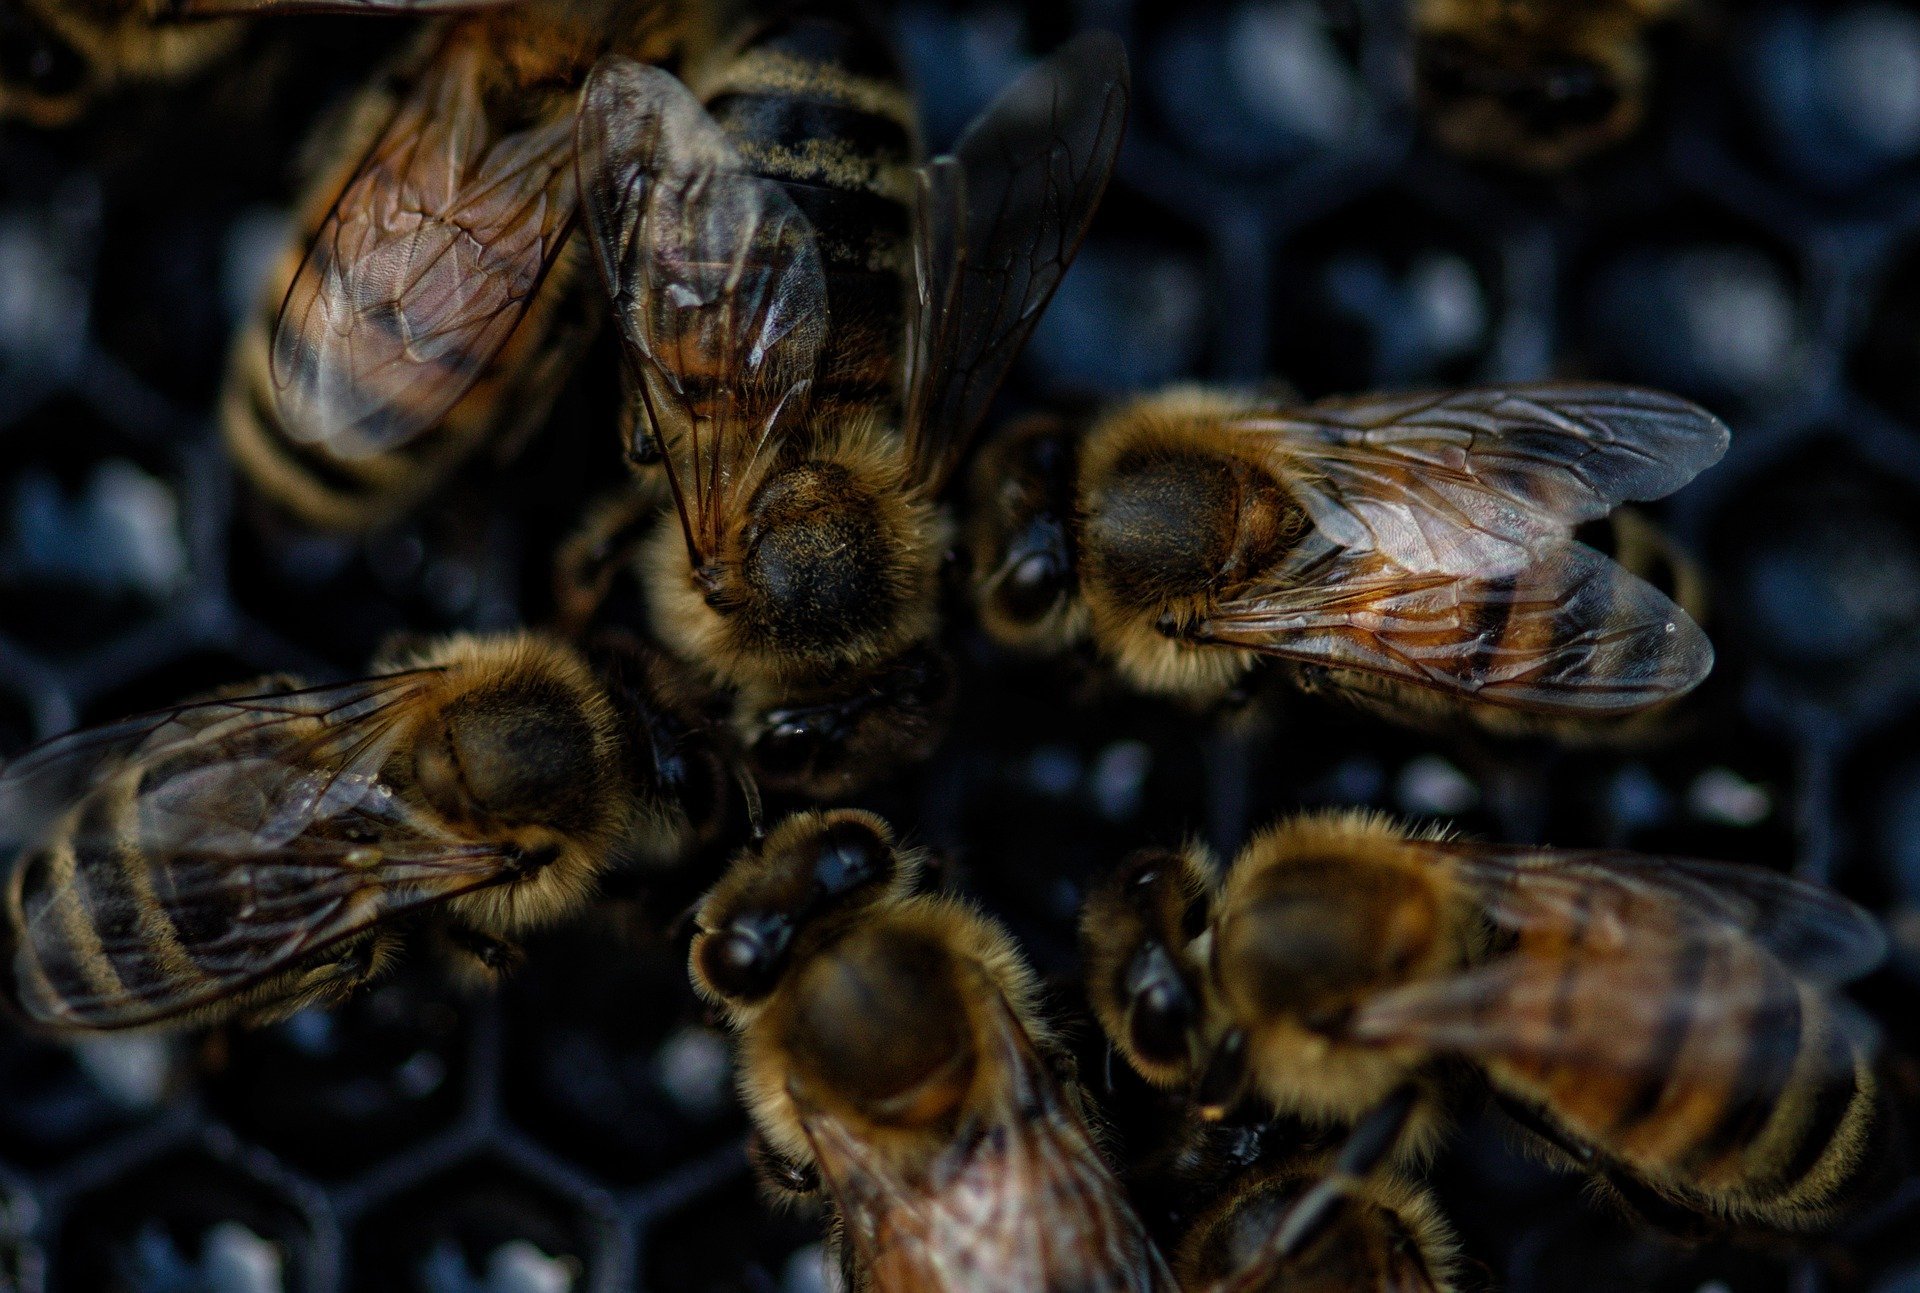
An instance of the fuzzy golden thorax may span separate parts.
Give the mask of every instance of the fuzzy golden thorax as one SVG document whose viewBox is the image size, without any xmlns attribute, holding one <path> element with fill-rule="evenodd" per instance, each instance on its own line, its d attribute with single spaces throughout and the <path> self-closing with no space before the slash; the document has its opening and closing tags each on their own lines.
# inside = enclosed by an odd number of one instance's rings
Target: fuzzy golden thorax
<svg viewBox="0 0 1920 1293">
<path fill-rule="evenodd" d="M 742 1029 L 740 1089 L 759 1130 L 775 1150 L 797 1163 L 814 1161 L 802 1114 L 829 1116 L 906 1173 L 920 1171 L 949 1145 L 961 1123 L 999 1107 L 1009 1081 L 988 1041 L 996 1012 L 1007 1011 L 1037 1050 L 1053 1040 L 1036 1012 L 1037 986 L 1007 932 L 969 906 L 947 898 L 913 895 L 879 901 L 800 955 L 767 1003 Z"/>
<path fill-rule="evenodd" d="M 1223 1016 L 1246 1033 L 1253 1074 L 1264 1095 L 1279 1109 L 1319 1121 L 1345 1122 L 1358 1118 L 1426 1065 L 1432 1057 L 1420 1049 L 1362 1046 L 1341 1037 L 1345 1022 L 1369 994 L 1446 971 L 1464 961 L 1472 942 L 1472 909 L 1444 873 L 1391 822 L 1362 812 L 1305 816 L 1260 833 L 1241 854 L 1227 877 L 1213 931 L 1212 964 L 1214 986 Z"/>
<path fill-rule="evenodd" d="M 1206 618 L 1220 600 L 1239 591 L 1280 562 L 1305 532 L 1309 521 L 1252 440 L 1233 429 L 1229 420 L 1247 409 L 1244 397 L 1183 387 L 1124 407 L 1096 422 L 1082 448 L 1076 495 L 1080 582 L 1094 637 L 1126 681 L 1142 690 L 1203 701 L 1216 698 L 1248 671 L 1257 657 L 1251 652 L 1181 640 L 1182 632 Z"/>
<path fill-rule="evenodd" d="M 802 460 L 777 467 L 756 483 L 709 564 L 695 570 L 679 529 L 663 526 L 644 553 L 655 631 L 669 649 L 724 684 L 811 683 L 891 657 L 933 634 L 937 569 L 945 538 L 945 524 L 933 507 L 910 492 L 898 447 L 885 437 L 855 434 Z"/>
<path fill-rule="evenodd" d="M 524 873 L 504 883 L 451 898 L 449 913 L 479 930 L 505 936 L 548 924 L 585 905 L 599 876 L 637 823 L 628 754 L 615 710 L 584 660 L 574 650 L 550 639 L 521 635 L 503 638 L 455 637 L 396 664 L 443 669 L 417 707 L 412 728 L 385 772 L 398 794 L 438 817 L 453 832 L 480 841 L 511 843 L 518 848 Z"/>
</svg>

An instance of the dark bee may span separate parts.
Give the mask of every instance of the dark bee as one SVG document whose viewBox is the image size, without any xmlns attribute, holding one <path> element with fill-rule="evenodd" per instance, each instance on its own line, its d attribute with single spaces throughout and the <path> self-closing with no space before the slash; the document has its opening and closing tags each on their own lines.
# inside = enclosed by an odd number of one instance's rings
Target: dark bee
<svg viewBox="0 0 1920 1293">
<path fill-rule="evenodd" d="M 757 31 L 701 83 L 705 104 L 671 75 L 621 59 L 597 70 L 582 101 L 579 154 L 588 220 L 629 356 L 640 414 L 633 420 L 635 458 L 662 458 L 679 522 L 640 544 L 639 568 L 656 636 L 677 656 L 735 695 L 739 726 L 772 779 L 815 794 L 844 788 L 928 744 L 947 694 L 931 672 L 908 663 L 934 636 L 939 565 L 951 529 L 940 502 L 955 463 L 1077 248 L 1115 161 L 1128 96 L 1125 54 L 1109 35 L 1083 36 L 1040 64 L 994 102 L 950 155 L 916 167 L 918 145 L 897 70 L 880 47 L 838 18 L 786 18 Z"/>
<path fill-rule="evenodd" d="M 407 917 L 423 914 L 484 969 L 506 968 L 518 959 L 510 939 L 578 911 L 616 860 L 671 857 L 708 829 L 725 802 L 720 762 L 634 670 L 598 674 L 579 653 L 550 639 L 453 639 L 389 663 L 389 673 L 312 689 L 285 680 L 57 739 L 23 755 L 0 776 L 0 832 L 17 846 L 4 890 L 9 996 L 32 1023 L 67 1032 L 181 1025 L 238 1017 L 268 1019 L 348 993 L 391 961 Z"/>
<path fill-rule="evenodd" d="M 1343 1176 L 1363 1176 L 1377 1164 L 1422 1157 L 1437 1141 L 1451 1097 L 1470 1077 L 1555 1153 L 1595 1176 L 1644 1217 L 1686 1231 L 1711 1222 L 1804 1231 L 1830 1224 L 1871 1191 L 1888 1158 L 1890 1108 L 1872 1062 L 1872 1039 L 1834 990 L 1878 962 L 1885 940 L 1871 917 L 1836 895 L 1759 868 L 1608 853 L 1508 849 L 1410 834 L 1363 814 L 1300 818 L 1259 835 L 1238 858 L 1215 899 L 1210 867 L 1196 851 L 1142 855 L 1091 899 L 1083 924 L 1092 999 L 1115 1044 L 1150 1082 L 1194 1086 L 1200 1105 L 1218 1114 L 1250 1083 L 1276 1110 L 1321 1127 L 1354 1129 L 1341 1155 Z"/>
</svg>

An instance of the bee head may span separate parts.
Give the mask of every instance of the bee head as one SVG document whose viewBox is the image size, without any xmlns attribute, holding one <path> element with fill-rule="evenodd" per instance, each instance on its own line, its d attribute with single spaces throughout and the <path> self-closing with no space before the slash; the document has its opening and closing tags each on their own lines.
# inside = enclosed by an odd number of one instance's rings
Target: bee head
<svg viewBox="0 0 1920 1293">
<path fill-rule="evenodd" d="M 855 912 L 888 892 L 902 876 L 902 865 L 886 823 L 874 815 L 852 810 L 798 814 L 780 823 L 765 839 L 736 858 L 721 881 L 701 904 L 690 960 L 696 984 L 713 999 L 738 1007 L 765 999 L 779 983 L 799 943 L 824 920 Z"/>
<path fill-rule="evenodd" d="M 892 770 L 925 757 L 944 730 L 955 698 L 952 662 L 938 647 L 923 644 L 829 692 L 790 698 L 788 703 L 761 709 L 749 722 L 745 738 L 757 775 L 769 788 L 820 798 L 843 796 Z"/>
<path fill-rule="evenodd" d="M 90 69 L 84 56 L 57 31 L 16 0 L 7 0 L 0 4 L 0 112 L 24 115 L 43 127 L 63 124 L 78 115 L 90 82 Z"/>
<path fill-rule="evenodd" d="M 1512 33 L 1496 27 L 1471 33 L 1452 31 L 1424 35 L 1415 50 L 1418 90 L 1442 143 L 1463 153 L 1501 158 L 1546 171 L 1568 165 L 1624 137 L 1639 123 L 1646 75 L 1642 50 L 1632 41 L 1590 39 L 1580 30 Z"/>
<path fill-rule="evenodd" d="M 976 594 L 985 628 L 998 640 L 1011 645 L 1039 644 L 1071 616 L 1078 587 L 1072 529 L 1077 458 L 1074 434 L 1060 418 L 1042 416 L 1022 422 L 983 453 L 973 472 L 970 547 L 976 578 Z"/>
<path fill-rule="evenodd" d="M 1206 974 L 1191 948 L 1206 930 L 1211 909 L 1207 861 L 1195 851 L 1146 850 L 1132 856 L 1091 894 L 1081 922 L 1090 996 L 1107 1034 L 1142 1075 L 1163 1086 L 1184 1082 L 1199 1058 L 1208 1018 Z"/>
</svg>

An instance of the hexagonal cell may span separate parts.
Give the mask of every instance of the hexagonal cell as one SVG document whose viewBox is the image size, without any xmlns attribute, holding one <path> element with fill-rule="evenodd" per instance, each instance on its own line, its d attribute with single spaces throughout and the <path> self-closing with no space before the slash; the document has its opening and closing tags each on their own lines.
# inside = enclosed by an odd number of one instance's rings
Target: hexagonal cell
<svg viewBox="0 0 1920 1293">
<path fill-rule="evenodd" d="M 1021 365 L 1029 380 L 1044 391 L 1109 394 L 1144 389 L 1205 370 L 1205 353 L 1212 328 L 1236 313 L 1230 284 L 1211 283 L 1205 232 L 1122 183 L 1113 183 L 1082 249 L 1028 343 Z"/>
<path fill-rule="evenodd" d="M 476 1289 L 583 1290 L 602 1286 L 613 1222 L 582 1201 L 497 1159 L 479 1158 L 459 1164 L 375 1205 L 356 1227 L 351 1243 L 348 1287 L 359 1293 L 458 1293 Z"/>
<path fill-rule="evenodd" d="M 896 47 L 913 84 L 929 151 L 936 152 L 949 148 L 974 118 L 1038 54 L 1047 53 L 1072 34 L 1070 7 L 1037 0 L 1015 3 L 999 0 L 976 4 L 956 3 L 951 0 L 908 0 L 894 9 Z"/>
<path fill-rule="evenodd" d="M 1757 403 L 1798 393 L 1807 384 L 1813 328 L 1805 274 L 1794 249 L 1746 218 L 1711 202 L 1691 200 L 1606 225 L 1604 234 L 1572 260 L 1568 275 L 1568 328 L 1588 370 L 1614 378 L 1640 381 L 1712 402 L 1736 399 Z"/>
<path fill-rule="evenodd" d="M 823 1221 L 773 1209 L 760 1195 L 752 1179 L 744 1177 L 652 1223 L 643 1238 L 641 1287 L 648 1293 L 744 1293 L 748 1290 L 779 1290 L 783 1293 L 823 1293 L 838 1286 L 825 1269 L 822 1249 Z"/>
<path fill-rule="evenodd" d="M 312 1276 L 320 1257 L 314 1222 L 280 1183 L 198 1151 L 173 1154 L 118 1176 L 108 1183 L 76 1198 L 65 1212 L 53 1253 L 54 1287 L 96 1289 L 108 1293 L 154 1293 L 218 1288 L 260 1293 L 298 1293 L 318 1287 Z"/>
<path fill-rule="evenodd" d="M 236 655 L 224 651 L 198 650 L 161 662 L 126 681 L 88 699 L 81 709 L 83 726 L 115 721 L 129 716 L 192 701 L 212 691 L 259 678 L 269 671 Z"/>
<path fill-rule="evenodd" d="M 1736 20 L 1730 49 L 1735 108 L 1726 117 L 1726 137 L 1739 154 L 1798 187 L 1828 195 L 1850 195 L 1909 174 L 1920 155 L 1920 15 L 1909 5 L 1879 0 L 1776 0 L 1754 6 Z"/>
<path fill-rule="evenodd" d="M 322 655 L 342 671 L 359 672 L 392 634 L 437 633 L 478 625 L 504 626 L 518 622 L 517 569 L 508 563 L 517 546 L 507 507 L 481 489 L 457 485 L 393 527 L 364 537 L 308 532 L 262 516 L 252 507 L 239 508 L 229 540 L 229 581 L 236 604 L 258 622 Z"/>
<path fill-rule="evenodd" d="M 1920 427 L 1920 318 L 1920 237 L 1911 236 L 1888 262 L 1874 291 L 1863 329 L 1848 359 L 1848 373 L 1859 392 L 1911 426 Z"/>
<path fill-rule="evenodd" d="M 423 969 L 411 964 L 330 1012 L 312 1008 L 264 1029 L 233 1028 L 221 1034 L 224 1057 L 205 1081 L 209 1103 L 231 1126 L 302 1169 L 327 1178 L 358 1172 L 451 1124 L 463 1106 L 469 1027 L 459 1003 Z"/>
<path fill-rule="evenodd" d="M 1149 4 L 1136 19 L 1135 129 L 1151 133 L 1209 165 L 1233 171 L 1265 170 L 1295 164 L 1317 155 L 1360 151 L 1380 124 L 1382 108 L 1363 72 L 1363 30 L 1352 17 L 1355 6 L 1327 5 L 1308 0 L 1207 0 L 1203 3 Z"/>
<path fill-rule="evenodd" d="M 1309 398 L 1386 386 L 1465 383 L 1488 355 L 1505 306 L 1499 247 L 1487 236 L 1408 193 L 1384 191 L 1363 198 L 1291 235 L 1275 256 L 1270 307 L 1270 369 Z"/>
<path fill-rule="evenodd" d="M 133 1126 L 160 1116 L 166 1102 L 177 1095 L 182 1083 L 183 1047 L 179 1040 L 151 1034 L 95 1037 L 64 1045 L 28 1037 L 6 1020 L 0 1022 L 0 1089 L 8 1094 L 0 1103 L 0 1160 L 29 1169 L 47 1168 L 104 1143 Z"/>
<path fill-rule="evenodd" d="M 1761 473 L 1721 505 L 1709 531 L 1706 551 L 1723 604 L 1721 641 L 1746 644 L 1756 663 L 1793 692 L 1833 704 L 1911 681 L 1920 667 L 1920 494 L 1912 482 L 1862 458 L 1837 432 L 1822 433 Z"/>
<path fill-rule="evenodd" d="M 181 592 L 192 578 L 183 520 L 182 467 L 169 450 L 128 436 L 75 398 L 62 396 L 48 402 L 9 429 L 0 452 L 0 604 L 0 632 L 44 651 L 59 652 L 120 632 Z"/>
<path fill-rule="evenodd" d="M 678 1163 L 712 1152 L 744 1133 L 744 1122 L 733 1093 L 730 1043 L 722 1030 L 708 1023 L 687 979 L 685 941 L 654 936 L 630 939 L 598 926 L 571 929 L 530 945 L 528 963 L 505 990 L 504 1092 L 510 1118 L 559 1152 L 613 1181 L 643 1181 Z"/>
</svg>

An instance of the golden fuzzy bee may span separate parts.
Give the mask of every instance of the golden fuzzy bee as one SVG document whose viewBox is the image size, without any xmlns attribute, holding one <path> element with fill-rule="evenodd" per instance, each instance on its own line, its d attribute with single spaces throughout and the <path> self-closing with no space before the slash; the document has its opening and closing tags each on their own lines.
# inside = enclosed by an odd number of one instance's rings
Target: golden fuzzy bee
<svg viewBox="0 0 1920 1293">
<path fill-rule="evenodd" d="M 1004 930 L 952 899 L 909 893 L 916 862 L 896 849 L 887 825 L 868 814 L 845 810 L 792 816 L 736 861 L 700 907 L 690 966 L 700 991 L 724 1007 L 740 1034 L 740 1087 L 766 1146 L 797 1175 L 816 1174 L 839 1213 L 842 1256 L 852 1287 L 894 1293 L 971 1289 L 1172 1290 L 1171 1279 L 1046 1058 L 1054 1043 L 1035 1012 L 1036 983 Z"/>
<path fill-rule="evenodd" d="M 618 58 L 596 70 L 582 100 L 579 153 L 586 216 L 626 349 L 640 412 L 633 420 L 633 457 L 663 462 L 677 519 L 641 545 L 636 562 L 656 636 L 677 656 L 736 694 L 744 739 L 776 781 L 822 794 L 886 767 L 889 747 L 923 748 L 949 690 L 932 652 L 938 571 L 950 528 L 940 502 L 956 461 L 1075 252 L 1115 163 L 1129 94 L 1124 51 L 1111 35 L 1083 35 L 1041 63 L 995 100 L 949 155 L 918 166 L 918 141 L 897 67 L 879 43 L 839 17 L 801 14 L 758 28 L 698 82 L 703 99 L 667 73 Z"/>
<path fill-rule="evenodd" d="M 534 0 L 508 5 L 449 3 L 437 8 L 478 10 L 430 27 L 397 67 L 365 92 L 331 152 L 340 163 L 310 186 L 292 243 L 255 319 L 236 339 L 222 403 L 228 449 L 253 486 L 275 509 L 308 526 L 352 530 L 378 526 L 417 502 L 484 446 L 509 447 L 539 421 L 592 331 L 591 294 L 569 291 L 585 261 L 573 237 L 578 207 L 573 150 L 573 117 L 581 84 L 596 60 L 610 49 L 648 60 L 673 54 L 684 35 L 677 0 Z M 354 9 L 403 11 L 406 0 L 363 0 Z"/>
<path fill-rule="evenodd" d="M 1354 1127 L 1348 1174 L 1426 1151 L 1439 1135 L 1448 1084 L 1470 1071 L 1537 1140 L 1596 1176 L 1645 1217 L 1679 1227 L 1726 1221 L 1794 1231 L 1828 1224 L 1871 1186 L 1889 1112 L 1871 1060 L 1871 1039 L 1833 990 L 1879 960 L 1884 940 L 1872 918 L 1836 895 L 1757 868 L 1610 853 L 1520 850 L 1412 835 L 1363 814 L 1303 818 L 1262 833 L 1238 858 L 1214 903 L 1211 868 L 1196 850 L 1138 856 L 1090 900 L 1083 927 L 1090 994 L 1109 1036 L 1146 1078 L 1164 1086 L 1196 1081 L 1203 1106 L 1223 1109 L 1248 1079 L 1277 1110 L 1322 1126 Z"/>
<path fill-rule="evenodd" d="M 1572 536 L 1623 501 L 1656 499 L 1680 487 L 1725 451 L 1727 429 L 1703 409 L 1668 395 L 1606 385 L 1542 384 L 1329 400 L 1297 408 L 1217 390 L 1184 387 L 1100 414 L 1082 435 L 1049 418 L 1026 422 L 982 455 L 975 472 L 969 537 L 983 626 L 1003 644 L 1052 651 L 1090 642 L 1126 683 L 1146 691 L 1211 703 L 1240 688 L 1260 659 L 1279 660 L 1306 690 L 1331 690 L 1408 721 L 1461 717 L 1495 727 L 1630 715 L 1689 691 L 1710 671 L 1713 651 L 1702 633 L 1669 598 Z"/>
<path fill-rule="evenodd" d="M 1429 1190 L 1404 1174 L 1382 1166 L 1361 1177 L 1341 1177 L 1335 1155 L 1305 1152 L 1275 1163 L 1261 1164 L 1234 1178 L 1191 1222 L 1172 1251 L 1172 1266 L 1179 1287 L 1192 1293 L 1452 1293 L 1456 1241 Z M 1304 1216 L 1300 1205 L 1319 1196 L 1332 1201 L 1314 1210 L 1312 1231 L 1288 1223 Z"/>
<path fill-rule="evenodd" d="M 1536 171 L 1557 171 L 1633 134 L 1645 116 L 1649 77 L 1648 30 L 1679 12 L 1685 0 L 1417 0 L 1413 7 L 1416 76 L 1421 103 L 1435 135 L 1447 149 Z"/>
<path fill-rule="evenodd" d="M 539 637 L 451 638 L 364 680 L 303 689 L 286 679 L 57 739 L 24 754 L 0 775 L 0 833 L 15 847 L 4 891 L 7 995 L 30 1022 L 61 1031 L 107 1030 L 279 1016 L 344 994 L 389 963 L 407 917 L 422 915 L 485 968 L 504 968 L 518 955 L 508 939 L 578 910 L 616 859 L 675 853 L 723 804 L 715 759 L 649 688 L 645 672 L 593 669 L 576 650 Z"/>
</svg>

